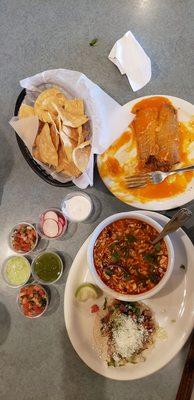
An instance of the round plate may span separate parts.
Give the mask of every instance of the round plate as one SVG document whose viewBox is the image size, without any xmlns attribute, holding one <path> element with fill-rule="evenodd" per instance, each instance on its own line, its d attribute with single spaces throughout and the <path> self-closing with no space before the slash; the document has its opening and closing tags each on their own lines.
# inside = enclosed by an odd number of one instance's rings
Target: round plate
<svg viewBox="0 0 194 400">
<path fill-rule="evenodd" d="M 95 315 L 90 313 L 90 308 L 91 304 L 97 303 L 101 304 L 102 300 L 93 300 L 93 302 L 80 303 L 75 299 L 74 294 L 77 287 L 84 282 L 93 282 L 87 264 L 87 250 L 89 238 L 84 243 L 77 254 L 71 267 L 66 284 L 64 300 L 64 312 L 67 331 L 71 342 L 75 350 L 81 359 L 94 371 L 108 378 L 119 380 L 131 380 L 141 378 L 151 374 L 158 370 L 168 363 L 177 353 L 182 348 L 193 328 L 194 316 L 194 278 L 192 261 L 193 255 L 193 246 L 190 240 L 181 228 L 175 234 L 171 234 L 171 238 L 175 249 L 175 263 L 174 270 L 170 279 L 165 287 L 155 296 L 144 301 L 154 312 L 156 320 L 166 333 L 166 339 L 157 339 L 154 347 L 150 349 L 145 362 L 136 364 L 128 364 L 123 367 L 107 367 L 105 363 L 100 359 L 93 345 L 93 326 Z M 162 215 L 153 212 L 145 211 L 141 212 L 152 217 L 163 226 L 169 219 Z M 179 267 L 183 264 L 187 267 L 185 270 Z"/>
<path fill-rule="evenodd" d="M 166 210 L 175 208 L 183 205 L 193 200 L 194 196 L 194 175 L 193 178 L 187 186 L 186 190 L 178 195 L 166 198 L 156 199 L 151 201 L 147 201 L 142 202 L 135 197 L 131 192 L 127 196 L 127 194 L 115 189 L 113 185 L 114 181 L 108 177 L 101 177 L 104 183 L 111 192 L 118 198 L 122 201 L 135 207 L 147 210 Z M 176 97 L 163 95 L 156 95 L 150 96 L 141 97 L 127 103 L 124 107 L 128 107 L 130 112 L 136 103 L 144 99 L 151 97 L 155 97 L 159 96 L 164 97 L 170 100 L 173 105 L 177 110 L 178 114 L 178 120 L 182 122 L 187 122 L 191 120 L 194 114 L 194 105 L 182 99 Z M 97 160 L 99 173 L 101 176 L 100 168 L 101 164 L 100 159 L 99 155 Z M 191 160 L 194 159 L 194 151 L 192 147 L 190 156 Z"/>
</svg>

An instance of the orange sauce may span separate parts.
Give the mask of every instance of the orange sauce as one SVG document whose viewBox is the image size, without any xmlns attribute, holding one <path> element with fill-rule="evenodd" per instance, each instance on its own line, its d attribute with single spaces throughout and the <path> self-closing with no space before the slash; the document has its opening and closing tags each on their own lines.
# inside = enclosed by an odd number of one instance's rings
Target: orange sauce
<svg viewBox="0 0 194 400">
<path fill-rule="evenodd" d="M 116 191 L 122 192 L 122 200 L 124 200 L 124 196 L 130 194 L 140 201 L 145 202 L 157 199 L 163 199 L 178 195 L 184 192 L 194 176 L 194 172 L 188 172 L 179 175 L 177 174 L 168 178 L 158 185 L 148 184 L 146 187 L 137 189 L 128 189 L 123 181 L 124 175 L 125 177 L 124 169 L 114 155 L 119 148 L 131 140 L 131 144 L 130 148 L 136 149 L 136 144 L 135 135 L 133 130 L 124 132 L 110 147 L 105 153 L 108 157 L 103 161 L 102 161 L 99 169 L 101 178 L 110 177 L 116 185 L 115 195 L 117 195 Z M 187 123 L 179 122 L 180 136 L 180 154 L 181 166 L 191 165 L 194 161 L 194 158 L 192 159 L 188 157 L 189 153 L 189 146 L 194 140 L 194 120 Z M 134 114 L 138 108 L 145 107 L 154 106 L 158 107 L 165 103 L 170 103 L 170 101 L 164 97 L 158 97 L 148 98 L 139 102 L 133 107 L 132 111 Z M 129 157 L 129 165 L 130 163 L 130 155 Z"/>
<path fill-rule="evenodd" d="M 136 113 L 137 110 L 145 108 L 154 107 L 159 108 L 164 104 L 172 104 L 170 100 L 164 97 L 160 96 L 155 96 L 157 97 L 150 97 L 143 100 L 135 104 L 133 108 L 132 109 L 132 113 Z"/>
</svg>

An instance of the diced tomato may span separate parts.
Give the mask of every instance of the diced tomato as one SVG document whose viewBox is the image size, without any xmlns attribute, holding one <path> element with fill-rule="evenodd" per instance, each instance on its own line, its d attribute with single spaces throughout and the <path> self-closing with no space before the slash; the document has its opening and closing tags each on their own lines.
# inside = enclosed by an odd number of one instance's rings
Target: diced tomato
<svg viewBox="0 0 194 400">
<path fill-rule="evenodd" d="M 95 304 L 91 306 L 91 313 L 95 313 L 99 311 L 99 306 Z"/>
<path fill-rule="evenodd" d="M 24 315 L 31 316 L 35 316 L 40 314 L 44 311 L 45 307 L 46 306 L 42 306 L 42 300 L 45 299 L 45 292 L 40 285 L 30 285 L 25 287 L 20 290 L 20 303 L 23 310 Z"/>
</svg>

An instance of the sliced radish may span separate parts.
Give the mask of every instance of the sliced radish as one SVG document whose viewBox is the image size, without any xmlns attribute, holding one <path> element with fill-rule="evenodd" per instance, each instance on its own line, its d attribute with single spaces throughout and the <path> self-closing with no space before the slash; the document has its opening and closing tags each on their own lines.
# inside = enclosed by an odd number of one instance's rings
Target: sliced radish
<svg viewBox="0 0 194 400">
<path fill-rule="evenodd" d="M 56 220 L 54 221 L 58 222 L 58 217 L 57 213 L 56 213 L 53 211 L 49 211 L 45 213 L 44 216 L 44 220 L 49 219 Z"/>
<path fill-rule="evenodd" d="M 44 221 L 44 217 L 43 213 L 40 217 L 40 225 L 43 226 Z"/>
<path fill-rule="evenodd" d="M 64 227 L 59 220 L 58 225 L 58 236 L 60 236 L 62 234 Z"/>
<path fill-rule="evenodd" d="M 59 235 L 58 234 L 59 229 L 58 224 L 55 220 L 51 219 L 47 219 L 44 221 L 43 228 L 43 233 L 48 237 L 53 238 Z"/>
<path fill-rule="evenodd" d="M 59 216 L 58 218 L 58 222 L 59 222 L 64 226 L 66 223 L 66 221 L 63 217 Z"/>
</svg>

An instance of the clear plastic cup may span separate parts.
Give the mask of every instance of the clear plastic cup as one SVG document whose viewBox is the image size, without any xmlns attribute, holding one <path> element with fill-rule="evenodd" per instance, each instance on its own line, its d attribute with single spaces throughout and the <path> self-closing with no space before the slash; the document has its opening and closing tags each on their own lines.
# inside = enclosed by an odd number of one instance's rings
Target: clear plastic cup
<svg viewBox="0 0 194 400">
<path fill-rule="evenodd" d="M 29 254 L 33 252 L 37 246 L 39 238 L 37 230 L 33 224 L 26 221 L 22 221 L 14 226 L 11 230 L 8 236 L 9 247 L 16 253 L 19 255 L 25 255 Z M 13 245 L 13 239 L 14 231 L 18 229 L 20 225 L 24 227 L 29 226 L 34 230 L 36 237 L 36 239 L 34 245 L 30 250 L 26 252 L 24 251 L 16 250 Z"/>
<path fill-rule="evenodd" d="M 45 239 L 50 240 L 54 240 L 58 239 L 62 236 L 63 236 L 67 228 L 67 224 L 68 225 L 66 217 L 65 217 L 60 209 L 56 208 L 49 208 L 45 210 L 39 215 L 39 220 L 37 226 L 37 230 L 40 236 Z M 61 231 L 58 235 L 54 237 L 50 237 L 46 235 L 45 234 L 43 230 L 43 226 L 44 216 L 47 212 L 49 212 L 52 211 L 54 212 L 60 217 L 64 220 L 64 224 Z"/>
<path fill-rule="evenodd" d="M 89 220 L 93 210 L 93 204 L 92 200 L 90 196 L 84 192 L 80 191 L 74 191 L 70 193 L 63 199 L 61 206 L 61 209 L 63 214 L 68 220 L 76 223 L 80 222 L 84 222 L 88 220 Z"/>
<path fill-rule="evenodd" d="M 22 306 L 20 303 L 20 292 L 18 293 L 17 298 L 17 303 L 19 310 L 24 317 L 28 318 L 33 319 L 37 318 L 41 316 L 47 311 L 49 304 L 49 297 L 47 292 L 45 288 L 41 285 L 37 283 L 31 283 L 33 284 L 25 285 L 24 288 L 32 286 L 37 286 L 43 290 L 46 298 L 46 304 L 42 312 L 42 313 L 35 315 L 31 316 L 25 315 L 23 311 Z"/>
<path fill-rule="evenodd" d="M 21 255 L 12 255 L 4 260 L 1 271 L 1 274 L 4 281 L 9 287 L 16 288 L 21 287 L 26 284 L 29 280 L 31 275 L 31 267 L 30 263 L 27 259 L 27 258 Z M 7 268 L 7 264 L 9 260 L 15 258 L 13 257 L 18 258 L 22 258 L 20 259 L 25 260 L 26 265 L 28 265 L 29 269 L 29 271 L 27 275 L 26 274 L 26 279 L 21 282 L 23 283 L 17 284 L 11 283 L 6 272 Z"/>
<path fill-rule="evenodd" d="M 32 271 L 32 274 L 35 280 L 43 284 L 48 285 L 55 283 L 60 279 L 63 273 L 63 262 L 61 258 L 56 252 L 52 251 L 48 251 L 40 253 L 39 253 L 33 260 L 31 267 Z M 60 263 L 60 273 L 57 278 L 51 281 L 48 281 L 41 279 L 35 271 L 35 263 L 38 259 L 39 258 L 45 254 L 51 254 L 55 255 L 58 259 Z"/>
</svg>

